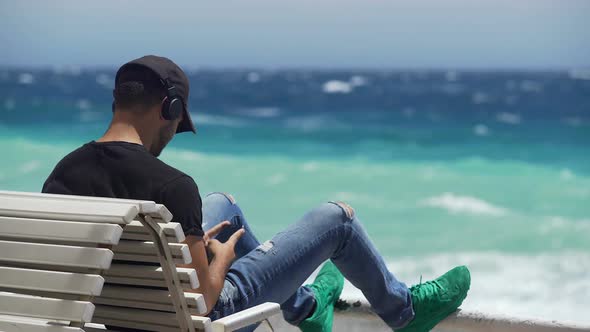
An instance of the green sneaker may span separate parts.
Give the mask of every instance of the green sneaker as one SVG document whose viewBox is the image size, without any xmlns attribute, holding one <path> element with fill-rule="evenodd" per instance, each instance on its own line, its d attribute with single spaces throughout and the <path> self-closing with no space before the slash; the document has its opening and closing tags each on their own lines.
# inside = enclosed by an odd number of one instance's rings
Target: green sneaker
<svg viewBox="0 0 590 332">
<path fill-rule="evenodd" d="M 332 330 L 334 305 L 338 300 L 343 288 L 344 282 L 344 278 L 335 265 L 329 260 L 321 269 L 318 274 L 313 283 L 307 286 L 313 290 L 316 302 L 316 306 L 313 314 L 298 325 L 302 332 L 328 332 Z"/>
<path fill-rule="evenodd" d="M 442 320 L 455 311 L 461 304 L 467 295 L 470 285 L 470 273 L 466 266 L 459 266 L 449 271 L 435 280 L 413 286 L 410 289 L 415 316 L 405 328 L 395 330 L 401 332 L 425 332 L 429 331 L 433 328 Z"/>
</svg>

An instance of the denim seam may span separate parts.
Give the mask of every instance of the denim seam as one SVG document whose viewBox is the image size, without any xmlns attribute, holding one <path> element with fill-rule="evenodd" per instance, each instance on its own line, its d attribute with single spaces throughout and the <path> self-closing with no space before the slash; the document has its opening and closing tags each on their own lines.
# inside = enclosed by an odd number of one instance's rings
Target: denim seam
<svg viewBox="0 0 590 332">
<path fill-rule="evenodd" d="M 400 314 L 400 319 L 405 321 L 404 322 L 401 326 L 391 327 L 395 329 L 400 329 L 407 326 L 411 321 L 412 318 L 415 317 L 415 312 L 414 312 L 410 294 L 408 294 L 408 298 L 410 299 L 410 303 L 409 307 L 403 310 Z"/>
<path fill-rule="evenodd" d="M 344 215 L 345 222 L 342 225 L 347 226 L 352 230 L 354 229 L 351 226 L 354 221 L 355 215 L 354 217 L 354 212 L 352 212 L 352 217 L 349 217 L 349 216 L 346 210 L 336 202 L 331 201 L 328 203 L 335 205 L 341 209 Z M 331 257 L 331 259 L 337 259 L 340 255 L 342 251 L 347 246 L 350 241 L 353 232 L 348 230 L 346 238 L 342 242 L 342 244 Z"/>
<path fill-rule="evenodd" d="M 235 199 L 234 198 L 231 194 L 229 194 L 222 192 L 211 192 L 206 195 L 206 197 L 216 194 L 218 194 L 223 196 L 232 204 L 230 205 L 235 205 L 236 203 Z"/>
<path fill-rule="evenodd" d="M 403 309 L 401 313 L 400 312 L 399 320 L 403 320 L 404 322 L 402 327 L 404 326 L 408 324 L 410 319 L 413 317 L 414 313 L 410 295 L 409 291 L 406 286 L 407 294 L 407 296 L 410 300 L 409 306 L 407 308 Z M 366 243 L 362 242 L 364 241 L 359 241 L 359 242 L 368 252 L 372 252 Z M 358 237 L 359 236 L 359 232 L 353 229 L 352 228 L 351 237 L 354 232 L 354 235 Z M 398 329 L 402 328 L 399 326 L 394 327 L 390 325 L 390 327 Z M 389 326 L 389 322 L 385 322 L 388 324 Z"/>
<path fill-rule="evenodd" d="M 352 221 L 353 220 L 355 216 L 355 212 L 354 209 L 344 202 L 332 201 L 327 202 L 336 206 L 341 209 L 344 214 L 344 215 L 348 221 Z M 340 203 L 348 205 L 351 210 L 349 216 L 349 211 L 339 204 Z"/>
</svg>

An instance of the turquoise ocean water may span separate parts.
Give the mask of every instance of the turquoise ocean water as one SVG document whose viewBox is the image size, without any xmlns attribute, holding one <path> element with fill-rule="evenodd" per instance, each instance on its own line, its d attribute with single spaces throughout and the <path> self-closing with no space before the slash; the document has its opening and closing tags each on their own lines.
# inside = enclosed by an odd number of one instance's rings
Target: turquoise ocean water
<svg viewBox="0 0 590 332">
<path fill-rule="evenodd" d="M 317 204 L 330 200 L 343 200 L 353 206 L 396 276 L 410 284 L 435 276 L 456 264 L 467 264 L 473 271 L 473 286 L 464 308 L 590 323 L 590 143 L 590 73 L 586 71 L 526 72 L 400 71 L 204 70 L 190 72 L 191 90 L 190 108 L 198 129 L 198 135 L 182 134 L 175 138 L 160 158 L 194 177 L 202 192 L 225 191 L 236 196 L 260 240 L 266 240 Z M 108 125 L 114 69 L 0 69 L 0 189 L 5 190 L 38 191 L 57 161 L 76 147 L 100 136 Z M 362 295 L 349 285 L 344 292 L 353 298 Z"/>
</svg>

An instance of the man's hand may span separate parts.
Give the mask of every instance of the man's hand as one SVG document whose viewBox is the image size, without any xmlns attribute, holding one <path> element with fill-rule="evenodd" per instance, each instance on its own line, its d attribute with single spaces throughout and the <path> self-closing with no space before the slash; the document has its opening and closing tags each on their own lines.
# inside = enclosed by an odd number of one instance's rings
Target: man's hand
<svg viewBox="0 0 590 332">
<path fill-rule="evenodd" d="M 204 234 L 203 239 L 205 243 L 205 246 L 208 246 L 210 240 L 212 239 L 220 233 L 225 227 L 230 225 L 230 222 L 226 220 L 220 223 L 209 230 Z"/>
<path fill-rule="evenodd" d="M 224 284 L 225 277 L 230 266 L 235 257 L 234 249 L 237 242 L 246 231 L 243 229 L 236 231 L 224 244 L 213 238 L 221 232 L 225 226 L 231 225 L 229 221 L 224 221 L 206 232 L 203 237 L 188 235 L 185 242 L 189 247 L 192 259 L 192 263 L 185 265 L 178 265 L 181 267 L 187 267 L 196 269 L 199 278 L 200 284 L 199 288 L 189 290 L 189 291 L 203 294 L 206 305 L 209 311 L 214 307 L 218 299 Z M 211 262 L 208 262 L 206 248 L 214 256 Z"/>
<path fill-rule="evenodd" d="M 221 259 L 227 262 L 232 262 L 235 258 L 235 246 L 238 241 L 245 232 L 245 228 L 241 228 L 233 234 L 230 237 L 225 243 L 221 243 L 221 242 L 215 239 L 209 239 L 206 245 L 213 257 L 213 260 Z"/>
</svg>

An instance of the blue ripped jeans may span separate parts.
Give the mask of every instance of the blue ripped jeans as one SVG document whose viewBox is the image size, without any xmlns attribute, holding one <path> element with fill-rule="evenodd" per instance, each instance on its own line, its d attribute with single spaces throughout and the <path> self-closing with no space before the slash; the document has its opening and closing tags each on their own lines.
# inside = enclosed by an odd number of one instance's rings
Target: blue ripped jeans
<svg viewBox="0 0 590 332">
<path fill-rule="evenodd" d="M 323 204 L 305 214 L 301 219 L 273 237 L 270 241 L 260 244 L 247 222 L 241 210 L 230 194 L 212 193 L 203 198 L 203 227 L 205 231 L 225 220 L 232 222 L 216 238 L 223 243 L 239 228 L 244 227 L 246 231 L 237 243 L 235 250 L 237 259 L 231 266 L 225 280 L 224 287 L 217 303 L 209 315 L 214 320 L 247 308 L 266 302 L 280 303 L 285 320 L 296 326 L 311 314 L 315 304 L 313 291 L 308 287 L 300 285 L 326 260 L 331 259 L 348 281 L 362 291 L 376 313 L 393 329 L 404 327 L 414 317 L 409 290 L 405 284 L 398 281 L 386 267 L 383 259 L 376 250 L 351 207 L 341 202 L 332 202 Z"/>
</svg>

